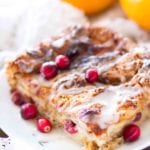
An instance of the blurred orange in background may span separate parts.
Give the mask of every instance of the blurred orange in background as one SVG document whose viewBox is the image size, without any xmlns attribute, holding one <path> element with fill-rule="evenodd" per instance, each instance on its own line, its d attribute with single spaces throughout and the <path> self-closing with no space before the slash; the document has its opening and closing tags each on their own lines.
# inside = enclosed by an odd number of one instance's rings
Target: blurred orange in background
<svg viewBox="0 0 150 150">
<path fill-rule="evenodd" d="M 130 18 L 142 27 L 146 29 L 150 30 L 150 0 L 120 0 L 120 3 L 127 16 Z"/>
<path fill-rule="evenodd" d="M 98 12 L 103 10 L 110 6 L 111 5 L 112 5 L 115 0 L 63 0 L 67 2 L 68 2 L 78 8 L 84 11 L 86 14 L 91 15 Z"/>
</svg>

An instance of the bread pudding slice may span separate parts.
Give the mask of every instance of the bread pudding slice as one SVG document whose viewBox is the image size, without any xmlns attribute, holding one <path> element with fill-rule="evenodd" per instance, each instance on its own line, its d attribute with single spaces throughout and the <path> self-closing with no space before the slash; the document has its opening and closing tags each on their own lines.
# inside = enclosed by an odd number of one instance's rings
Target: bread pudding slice
<svg viewBox="0 0 150 150">
<path fill-rule="evenodd" d="M 23 95 L 32 99 L 37 106 L 40 113 L 50 118 L 57 127 L 63 128 L 67 134 L 85 146 L 85 150 L 110 150 L 114 149 L 123 142 L 122 133 L 123 129 L 129 124 L 133 123 L 137 124 L 141 123 L 150 116 L 150 51 L 144 48 L 140 48 L 133 42 L 104 27 L 84 26 L 67 28 L 63 33 L 57 37 L 53 37 L 47 41 L 43 42 L 32 51 L 26 51 L 7 63 L 6 70 L 7 78 L 12 91 L 18 91 Z M 53 61 L 59 55 L 65 55 L 70 59 L 71 63 L 70 68 L 63 70 L 59 70 L 58 74 L 53 78 L 49 80 L 45 80 L 39 71 L 43 63 Z M 98 70 L 98 81 L 90 84 L 85 78 L 85 73 L 90 67 Z M 70 125 L 76 128 L 76 132 L 69 134 L 65 129 Z M 140 112 L 142 118 L 137 120 L 137 116 Z"/>
</svg>

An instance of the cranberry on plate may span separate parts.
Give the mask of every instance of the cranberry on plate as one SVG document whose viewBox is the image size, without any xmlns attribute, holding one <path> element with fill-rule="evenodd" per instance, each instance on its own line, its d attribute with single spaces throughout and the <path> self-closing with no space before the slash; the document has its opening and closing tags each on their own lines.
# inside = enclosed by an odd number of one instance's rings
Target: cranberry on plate
<svg viewBox="0 0 150 150">
<path fill-rule="evenodd" d="M 25 103 L 27 104 L 23 104 L 21 107 L 21 115 L 23 119 L 27 120 L 32 119 L 36 117 L 38 113 L 37 106 L 36 108 L 35 104 L 29 103 Z"/>
<path fill-rule="evenodd" d="M 129 124 L 131 125 L 126 126 L 123 131 L 123 137 L 126 142 L 133 142 L 139 139 L 140 135 L 141 132 L 139 127 L 138 126 L 134 124 Z"/>
<path fill-rule="evenodd" d="M 55 62 L 56 66 L 60 69 L 68 69 L 70 65 L 70 61 L 68 57 L 64 55 L 58 55 L 55 60 Z"/>
<path fill-rule="evenodd" d="M 97 81 L 98 79 L 98 71 L 95 69 L 88 69 L 85 74 L 85 78 L 89 83 L 93 83 Z"/>
<path fill-rule="evenodd" d="M 76 125 L 73 121 L 69 120 L 66 120 L 64 124 L 64 128 L 68 133 L 72 134 L 76 134 L 78 132 L 76 126 Z"/>
<path fill-rule="evenodd" d="M 52 123 L 46 118 L 39 118 L 37 121 L 37 127 L 40 132 L 47 133 L 51 131 L 52 127 Z"/>
<path fill-rule="evenodd" d="M 43 77 L 47 80 L 48 80 L 56 76 L 57 74 L 57 70 L 56 66 L 54 62 L 45 62 L 47 63 L 43 63 L 40 69 L 40 72 Z"/>
</svg>

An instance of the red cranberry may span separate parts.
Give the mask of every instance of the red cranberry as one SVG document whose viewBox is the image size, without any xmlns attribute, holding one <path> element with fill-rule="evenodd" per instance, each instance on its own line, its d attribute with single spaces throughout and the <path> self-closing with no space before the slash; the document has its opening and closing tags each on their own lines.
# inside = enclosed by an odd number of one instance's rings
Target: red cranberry
<svg viewBox="0 0 150 150">
<path fill-rule="evenodd" d="M 38 113 L 37 108 L 35 105 L 36 104 L 27 103 L 25 105 L 24 103 L 21 107 L 21 114 L 22 118 L 26 120 L 35 118 L 36 117 Z"/>
<path fill-rule="evenodd" d="M 14 91 L 12 94 L 11 100 L 12 98 L 13 103 L 19 106 L 20 106 L 25 103 L 23 99 L 21 94 L 17 91 Z"/>
<path fill-rule="evenodd" d="M 126 126 L 123 131 L 123 137 L 126 142 L 133 142 L 137 140 L 140 136 L 140 132 L 141 132 L 139 127 L 138 126 L 134 124 L 129 124 L 131 125 Z"/>
<path fill-rule="evenodd" d="M 43 64 L 42 65 L 40 69 L 40 72 L 43 77 L 47 80 L 48 80 L 56 76 L 57 74 L 57 69 L 54 63 L 55 62 L 47 62 Z"/>
<path fill-rule="evenodd" d="M 77 132 L 76 124 L 70 120 L 66 120 L 64 124 L 64 128 L 68 133 L 72 134 L 76 134 Z"/>
<path fill-rule="evenodd" d="M 95 69 L 88 69 L 85 74 L 85 76 L 86 80 L 90 83 L 93 83 L 97 81 L 98 79 L 98 71 Z"/>
<path fill-rule="evenodd" d="M 132 121 L 136 122 L 140 120 L 142 116 L 142 113 L 140 112 L 139 111 L 136 115 L 134 120 Z"/>
<path fill-rule="evenodd" d="M 40 132 L 47 133 L 51 131 L 52 127 L 52 123 L 46 118 L 39 118 L 37 121 L 37 127 Z"/>
<path fill-rule="evenodd" d="M 58 55 L 55 60 L 56 66 L 60 69 L 68 69 L 70 65 L 70 61 L 68 57 L 64 55 Z"/>
</svg>

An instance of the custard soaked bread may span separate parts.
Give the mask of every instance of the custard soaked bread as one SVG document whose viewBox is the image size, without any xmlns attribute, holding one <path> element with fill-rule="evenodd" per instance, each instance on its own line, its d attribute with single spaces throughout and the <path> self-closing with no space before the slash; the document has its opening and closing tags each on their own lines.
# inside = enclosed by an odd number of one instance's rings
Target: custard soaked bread
<svg viewBox="0 0 150 150">
<path fill-rule="evenodd" d="M 144 48 L 137 47 L 137 45 L 128 39 L 121 36 L 106 28 L 100 27 L 72 27 L 67 29 L 60 35 L 40 44 L 35 50 L 25 52 L 7 63 L 6 72 L 9 83 L 12 91 L 17 91 L 23 95 L 31 98 L 37 106 L 40 113 L 45 115 L 51 119 L 56 126 L 62 127 L 65 132 L 76 140 L 85 145 L 85 150 L 112 150 L 118 145 L 123 142 L 123 130 L 128 124 L 139 124 L 149 117 L 150 97 L 150 51 Z M 139 118 L 139 113 L 141 117 Z"/>
</svg>

